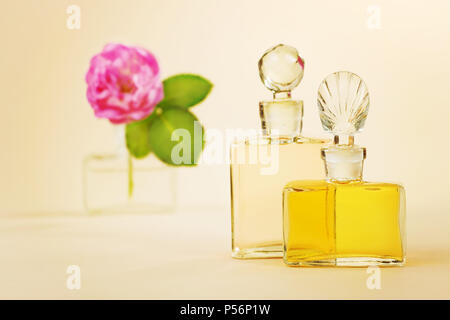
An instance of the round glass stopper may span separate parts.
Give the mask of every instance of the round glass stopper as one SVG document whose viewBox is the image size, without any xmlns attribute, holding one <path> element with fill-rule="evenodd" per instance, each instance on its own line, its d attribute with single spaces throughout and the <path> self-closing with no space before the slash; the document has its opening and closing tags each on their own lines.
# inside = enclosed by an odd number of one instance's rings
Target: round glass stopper
<svg viewBox="0 0 450 320">
<path fill-rule="evenodd" d="M 280 44 L 273 47 L 266 51 L 258 62 L 260 76 L 262 81 L 267 88 L 275 92 L 287 92 L 292 90 L 299 84 L 303 77 L 304 71 L 304 60 L 299 55 L 296 49 L 290 46 Z"/>
</svg>

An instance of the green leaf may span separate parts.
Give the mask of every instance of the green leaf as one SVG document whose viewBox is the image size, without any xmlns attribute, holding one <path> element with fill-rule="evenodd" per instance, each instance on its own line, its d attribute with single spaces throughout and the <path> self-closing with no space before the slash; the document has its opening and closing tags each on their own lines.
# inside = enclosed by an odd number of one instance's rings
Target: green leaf
<svg viewBox="0 0 450 320">
<path fill-rule="evenodd" d="M 190 74 L 179 74 L 168 78 L 163 81 L 164 91 L 164 99 L 160 102 L 159 107 L 163 108 L 178 107 L 186 109 L 199 103 L 205 99 L 213 87 L 212 83 L 208 80 L 198 75 Z"/>
<path fill-rule="evenodd" d="M 204 132 L 203 128 L 194 115 L 185 109 L 177 107 L 173 107 L 162 110 L 155 115 L 150 124 L 148 133 L 151 149 L 160 160 L 170 165 L 181 166 L 185 166 L 196 165 L 204 145 Z"/>
<path fill-rule="evenodd" d="M 165 97 L 156 107 L 154 111 L 149 117 L 143 120 L 131 123 L 126 126 L 126 141 L 129 152 L 136 158 L 145 158 L 152 150 L 152 144 L 158 145 L 162 145 L 159 140 L 159 136 L 150 134 L 152 123 L 156 120 L 156 127 L 161 128 L 160 118 L 165 110 L 176 108 L 184 110 L 199 103 L 205 99 L 213 87 L 212 83 L 206 79 L 198 75 L 190 74 L 180 74 L 170 77 L 163 81 L 164 91 Z M 163 151 L 161 151 L 161 156 L 156 155 L 166 163 L 173 164 Z M 190 112 L 189 115 L 181 115 L 179 119 L 186 119 L 190 116 L 195 118 Z M 169 114 L 171 116 L 176 113 L 181 114 L 180 112 L 171 111 Z M 184 121 L 178 119 L 170 121 Z M 198 157 L 200 153 L 192 155 Z M 178 128 L 175 122 L 175 129 Z M 196 159 L 194 156 L 192 159 Z"/>
<path fill-rule="evenodd" d="M 126 144 L 129 151 L 135 158 L 143 158 L 147 156 L 151 151 L 148 132 L 151 120 L 154 116 L 155 112 L 153 112 L 150 116 L 143 120 L 135 122 L 130 123 L 126 125 L 126 133 L 125 131 L 126 139 Z"/>
</svg>

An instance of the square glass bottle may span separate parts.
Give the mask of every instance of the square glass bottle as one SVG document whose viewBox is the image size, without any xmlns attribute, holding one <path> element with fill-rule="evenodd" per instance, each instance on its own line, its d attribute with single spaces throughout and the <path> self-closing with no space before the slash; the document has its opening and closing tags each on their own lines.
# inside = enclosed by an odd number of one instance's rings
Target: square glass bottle
<svg viewBox="0 0 450 320">
<path fill-rule="evenodd" d="M 324 161 L 328 180 L 300 180 L 291 182 L 286 185 L 283 192 L 284 258 L 285 263 L 292 266 L 358 266 L 381 265 L 403 265 L 405 261 L 406 240 L 405 233 L 405 191 L 401 185 L 389 183 L 375 183 L 363 181 L 362 176 L 363 163 L 366 156 L 366 148 L 354 145 L 354 134 L 362 129 L 368 112 L 369 98 L 367 87 L 357 75 L 347 72 L 337 72 L 327 77 L 320 86 L 318 101 L 322 123 L 325 130 L 330 131 L 334 134 L 334 144 L 322 149 L 321 154 Z"/>
<path fill-rule="evenodd" d="M 135 159 L 127 154 L 114 153 L 112 154 L 94 154 L 85 158 L 83 165 L 83 195 L 85 208 L 89 214 L 108 214 L 119 213 L 123 214 L 136 213 L 167 213 L 175 210 L 177 181 L 176 168 L 165 165 L 155 157 L 151 155 L 143 159 Z"/>
<path fill-rule="evenodd" d="M 153 155 L 140 159 L 133 158 L 128 151 L 125 144 L 125 127 L 117 127 L 117 147 L 115 152 L 102 154 L 91 154 L 84 159 L 83 166 L 83 200 L 86 211 L 90 214 L 106 214 L 163 213 L 173 212 L 176 208 L 177 192 L 177 169 L 164 164 Z"/>
<path fill-rule="evenodd" d="M 280 258 L 283 254 L 282 198 L 280 191 L 286 183 L 294 177 L 306 179 L 319 179 L 324 178 L 325 174 L 323 167 L 314 158 L 326 141 L 319 139 L 309 138 L 301 136 L 303 109 L 303 102 L 291 99 L 291 90 L 299 84 L 303 76 L 304 62 L 300 57 L 296 49 L 285 45 L 278 45 L 266 51 L 259 62 L 260 75 L 265 86 L 273 92 L 273 100 L 260 102 L 260 113 L 263 135 L 255 138 L 246 138 L 231 144 L 231 163 L 230 168 L 231 190 L 232 228 L 232 257 L 237 258 Z"/>
</svg>

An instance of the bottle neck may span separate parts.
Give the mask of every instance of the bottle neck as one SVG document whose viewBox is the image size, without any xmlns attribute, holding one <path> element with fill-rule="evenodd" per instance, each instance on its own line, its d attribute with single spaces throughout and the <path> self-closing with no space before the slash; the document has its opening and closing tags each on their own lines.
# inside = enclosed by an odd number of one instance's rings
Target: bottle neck
<svg viewBox="0 0 450 320">
<path fill-rule="evenodd" d="M 339 135 L 335 135 L 333 139 L 333 143 L 336 145 L 345 145 L 350 146 L 354 145 L 354 137 L 353 135 L 349 135 L 341 134 Z"/>
<path fill-rule="evenodd" d="M 290 92 L 278 92 L 274 94 L 274 100 L 270 101 L 263 101 L 259 103 L 259 108 L 263 135 L 271 137 L 276 137 L 282 140 L 286 140 L 287 142 L 292 141 L 301 134 L 303 113 L 303 101 L 299 100 L 292 100 Z"/>
<path fill-rule="evenodd" d="M 273 99 L 274 101 L 278 100 L 282 100 L 291 99 L 291 91 L 273 91 Z"/>
<path fill-rule="evenodd" d="M 354 181 L 362 181 L 363 165 L 366 155 L 366 148 L 354 145 L 342 144 L 336 144 L 322 149 L 321 154 L 325 164 L 327 179 L 334 182 L 346 183 Z"/>
</svg>

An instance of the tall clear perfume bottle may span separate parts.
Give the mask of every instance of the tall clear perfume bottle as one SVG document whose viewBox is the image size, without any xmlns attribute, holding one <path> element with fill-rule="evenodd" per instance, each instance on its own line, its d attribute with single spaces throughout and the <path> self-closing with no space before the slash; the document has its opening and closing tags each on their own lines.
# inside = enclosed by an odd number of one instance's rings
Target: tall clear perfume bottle
<svg viewBox="0 0 450 320">
<path fill-rule="evenodd" d="M 303 179 L 320 179 L 326 176 L 322 165 L 315 159 L 326 141 L 301 136 L 303 109 L 303 101 L 291 99 L 291 92 L 300 82 L 303 76 L 304 62 L 295 48 L 284 45 L 278 45 L 265 52 L 259 62 L 259 70 L 261 79 L 266 87 L 273 92 L 273 100 L 259 102 L 262 131 L 262 135 L 236 140 L 231 146 L 231 163 L 230 167 L 231 185 L 232 231 L 232 257 L 237 258 L 271 258 L 282 257 L 283 252 L 282 221 L 282 196 L 280 191 L 286 183 L 294 178 Z"/>
<path fill-rule="evenodd" d="M 327 175 L 327 180 L 301 180 L 288 183 L 284 189 L 283 219 L 284 223 L 284 260 L 286 264 L 294 266 L 312 266 L 316 265 L 337 266 L 403 265 L 405 261 L 405 189 L 399 184 L 366 182 L 362 178 L 363 163 L 366 156 L 366 148 L 354 145 L 354 134 L 362 129 L 368 113 L 369 103 L 369 94 L 365 83 L 355 74 L 345 71 L 331 74 L 319 85 L 318 104 L 323 128 L 334 135 L 334 143 L 322 149 L 321 154 L 324 161 Z"/>
</svg>

